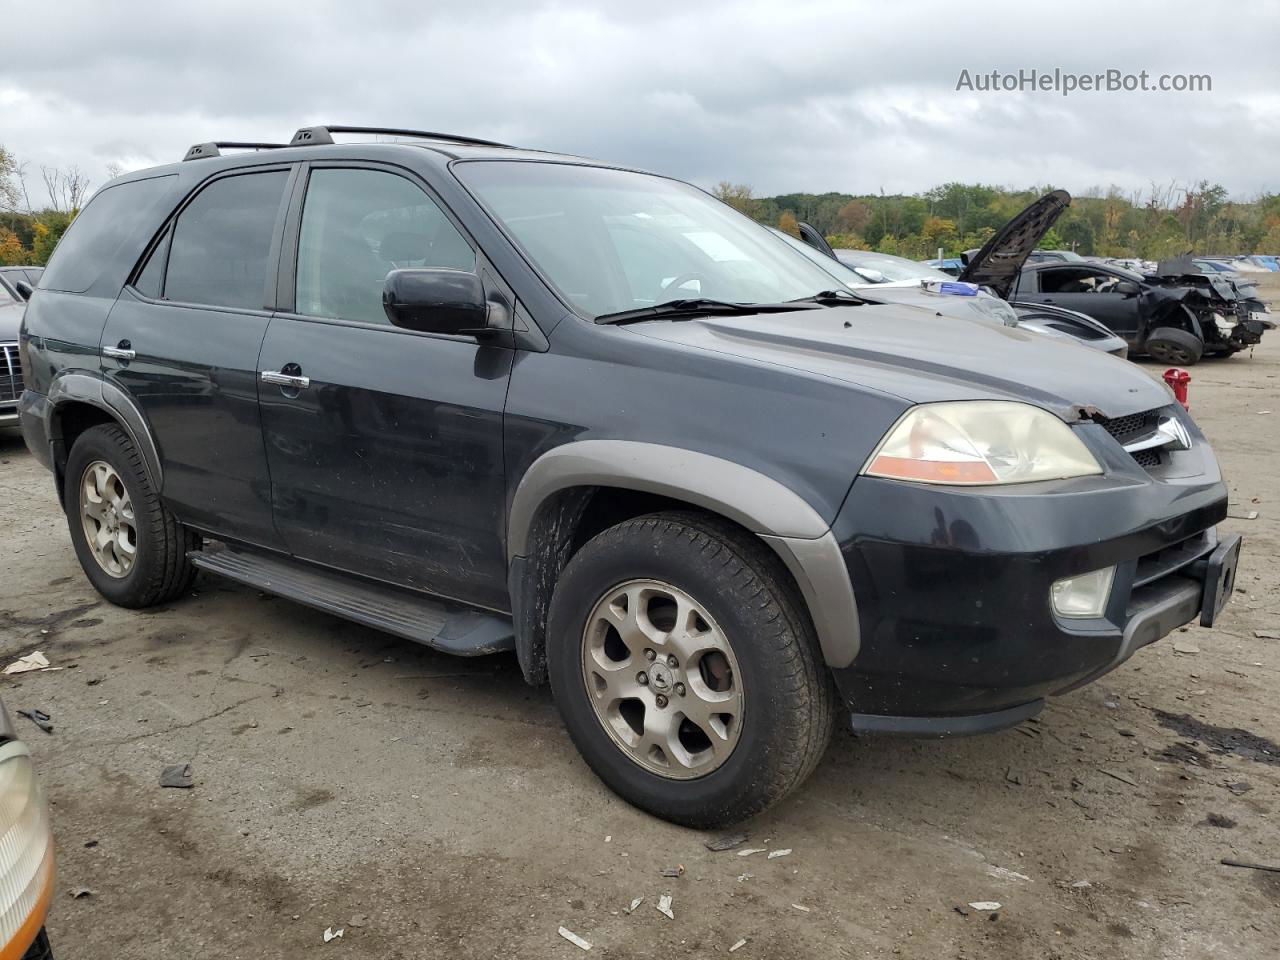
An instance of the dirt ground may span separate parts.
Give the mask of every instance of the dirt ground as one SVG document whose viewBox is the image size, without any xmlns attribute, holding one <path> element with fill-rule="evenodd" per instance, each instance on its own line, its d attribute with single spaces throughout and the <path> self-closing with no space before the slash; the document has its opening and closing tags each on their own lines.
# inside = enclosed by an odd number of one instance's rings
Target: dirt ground
<svg viewBox="0 0 1280 960">
<path fill-rule="evenodd" d="M 563 732 L 548 691 L 524 686 L 513 656 L 460 661 L 257 592 L 201 576 L 193 596 L 149 613 L 130 612 L 102 603 L 80 574 L 48 476 L 13 437 L 0 439 L 0 540 L 6 551 L 0 609 L 0 658 L 42 649 L 59 671 L 0 678 L 0 694 L 11 711 L 38 706 L 54 716 L 51 736 L 18 717 L 50 795 L 60 856 L 57 893 L 49 924 L 59 958 L 574 958 L 581 952 L 556 934 L 561 924 L 594 944 L 592 956 L 630 957 L 723 955 L 742 938 L 738 958 L 1256 958 L 1276 956 L 1280 933 L 1280 874 L 1220 866 L 1220 858 L 1280 864 L 1280 625 L 1280 332 L 1254 353 L 1194 367 L 1191 409 L 1215 445 L 1232 487 L 1233 510 L 1259 513 L 1224 525 L 1247 536 L 1236 596 L 1216 629 L 1176 632 L 1095 685 L 1053 702 L 1037 721 L 988 738 L 922 743 L 837 737 L 818 772 L 791 800 L 749 825 L 752 847 L 793 851 L 779 858 L 705 850 L 705 835 L 661 823 L 625 805 L 592 777 Z M 160 789 L 162 766 L 192 762 L 194 790 Z M 674 921 L 654 909 L 660 894 L 671 894 Z M 998 900 L 995 916 L 963 905 Z M 325 928 L 345 928 L 342 939 L 323 943 Z M 665 880 L 660 871 L 680 865 L 684 876 Z"/>
</svg>

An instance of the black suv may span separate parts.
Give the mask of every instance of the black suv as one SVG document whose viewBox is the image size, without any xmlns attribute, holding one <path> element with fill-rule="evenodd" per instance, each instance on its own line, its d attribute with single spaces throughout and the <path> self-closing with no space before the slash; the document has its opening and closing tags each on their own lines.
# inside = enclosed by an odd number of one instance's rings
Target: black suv
<svg viewBox="0 0 1280 960">
<path fill-rule="evenodd" d="M 462 137 L 381 129 L 414 142 L 334 143 L 332 135 L 369 128 L 306 127 L 285 147 L 222 156 L 228 145 L 197 144 L 185 162 L 127 175 L 100 189 L 64 237 L 28 306 L 20 345 L 26 381 L 20 419 L 29 448 L 53 469 L 80 562 L 96 589 L 114 603 L 138 608 L 178 597 L 201 568 L 463 656 L 514 649 L 530 684 L 549 682 L 572 737 L 594 770 L 626 799 L 675 822 L 708 826 L 749 817 L 795 788 L 818 763 L 841 705 L 857 730 L 937 736 L 1000 729 L 1038 713 L 1046 696 L 1084 685 L 1195 616 L 1208 625 L 1229 595 L 1240 540 L 1217 538 L 1228 495 L 1207 441 L 1165 387 L 1124 361 L 1001 325 L 960 322 L 914 306 L 867 304 L 787 243 L 697 188 L 665 177 Z"/>
</svg>

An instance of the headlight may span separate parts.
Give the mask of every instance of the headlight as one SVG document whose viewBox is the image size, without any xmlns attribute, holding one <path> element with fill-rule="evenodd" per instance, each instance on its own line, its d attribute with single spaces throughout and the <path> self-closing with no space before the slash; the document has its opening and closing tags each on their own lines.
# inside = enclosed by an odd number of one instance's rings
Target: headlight
<svg viewBox="0 0 1280 960">
<path fill-rule="evenodd" d="M 913 408 L 897 422 L 870 459 L 863 472 L 877 477 L 947 485 L 985 485 L 1017 483 L 1101 474 L 1102 468 L 1069 426 L 1047 412 L 1029 404 L 1007 401 L 973 401 L 923 404 Z"/>
<path fill-rule="evenodd" d="M 46 804 L 26 745 L 16 740 L 0 745 L 0 955 L 20 955 L 38 935 L 48 911 L 53 881 L 53 859 L 52 840 Z"/>
</svg>

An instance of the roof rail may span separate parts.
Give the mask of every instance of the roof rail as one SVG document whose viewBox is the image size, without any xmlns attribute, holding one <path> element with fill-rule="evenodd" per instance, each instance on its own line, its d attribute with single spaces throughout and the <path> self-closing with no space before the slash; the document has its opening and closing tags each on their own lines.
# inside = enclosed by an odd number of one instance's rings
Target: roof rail
<svg viewBox="0 0 1280 960">
<path fill-rule="evenodd" d="M 248 149 L 257 150 L 281 148 L 288 145 L 279 143 L 226 141 L 198 143 L 189 148 L 182 160 L 186 161 L 221 156 L 221 149 Z"/>
<path fill-rule="evenodd" d="M 506 147 L 510 145 L 472 137 L 435 132 L 409 129 L 340 125 L 327 124 L 301 128 L 297 131 L 290 142 L 291 146 L 321 145 L 334 143 L 332 133 L 382 134 L 387 135 L 411 137 L 485 146 Z"/>
</svg>

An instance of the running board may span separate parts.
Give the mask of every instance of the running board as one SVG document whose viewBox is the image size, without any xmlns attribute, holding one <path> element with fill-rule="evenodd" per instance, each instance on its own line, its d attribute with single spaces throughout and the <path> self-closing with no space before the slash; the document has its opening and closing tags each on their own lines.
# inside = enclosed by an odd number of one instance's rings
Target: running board
<svg viewBox="0 0 1280 960">
<path fill-rule="evenodd" d="M 511 618 L 371 583 L 334 571 L 287 559 L 225 548 L 191 551 L 187 556 L 197 568 L 454 655 L 478 656 L 514 650 L 514 636 Z"/>
</svg>

